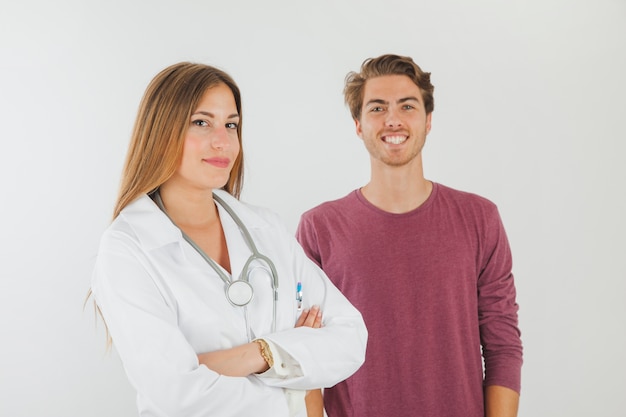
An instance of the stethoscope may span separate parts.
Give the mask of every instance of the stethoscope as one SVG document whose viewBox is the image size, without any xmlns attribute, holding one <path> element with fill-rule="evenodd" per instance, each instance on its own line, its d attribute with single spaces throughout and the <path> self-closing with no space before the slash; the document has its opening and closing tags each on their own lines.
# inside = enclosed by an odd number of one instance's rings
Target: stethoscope
<svg viewBox="0 0 626 417">
<path fill-rule="evenodd" d="M 230 206 L 227 205 L 224 200 L 215 194 L 212 195 L 214 199 L 231 217 L 238 227 L 241 232 L 246 244 L 252 253 L 247 260 L 237 280 L 232 280 L 215 261 L 208 256 L 196 243 L 179 228 L 183 237 L 202 257 L 212 268 L 218 275 L 225 284 L 225 291 L 226 297 L 230 304 L 237 307 L 245 307 L 252 301 L 254 294 L 254 290 L 249 281 L 250 280 L 251 266 L 252 262 L 257 261 L 264 263 L 269 267 L 269 272 L 271 276 L 271 284 L 273 292 L 273 301 L 272 332 L 276 331 L 276 313 L 278 297 L 278 275 L 274 263 L 266 256 L 259 252 L 249 232 L 243 223 Z M 175 224 L 166 211 L 158 189 L 153 194 L 155 203 L 171 221 Z M 252 338 L 248 325 L 248 339 Z M 245 309 L 247 323 L 247 309 Z"/>
</svg>

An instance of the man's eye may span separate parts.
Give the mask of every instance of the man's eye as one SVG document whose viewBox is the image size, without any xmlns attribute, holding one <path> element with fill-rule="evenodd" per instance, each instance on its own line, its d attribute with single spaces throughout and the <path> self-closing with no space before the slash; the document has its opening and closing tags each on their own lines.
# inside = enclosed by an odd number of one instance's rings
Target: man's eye
<svg viewBox="0 0 626 417">
<path fill-rule="evenodd" d="M 403 109 L 408 110 L 414 109 L 414 106 L 407 104 L 403 106 Z"/>
<path fill-rule="evenodd" d="M 373 112 L 379 112 L 383 111 L 383 108 L 379 106 L 375 107 L 374 107 L 370 110 Z"/>
<path fill-rule="evenodd" d="M 226 126 L 228 129 L 237 129 L 238 125 L 237 123 L 231 122 L 229 123 L 227 123 Z"/>
</svg>

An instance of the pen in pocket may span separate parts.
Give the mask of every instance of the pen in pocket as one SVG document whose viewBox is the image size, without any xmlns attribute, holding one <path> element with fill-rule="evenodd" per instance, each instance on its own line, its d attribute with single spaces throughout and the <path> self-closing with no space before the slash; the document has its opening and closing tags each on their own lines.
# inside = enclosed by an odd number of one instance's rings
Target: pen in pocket
<svg viewBox="0 0 626 417">
<path fill-rule="evenodd" d="M 302 290 L 302 284 L 303 283 L 299 282 L 297 284 L 296 292 L 297 310 L 300 311 L 302 310 L 303 293 Z"/>
</svg>

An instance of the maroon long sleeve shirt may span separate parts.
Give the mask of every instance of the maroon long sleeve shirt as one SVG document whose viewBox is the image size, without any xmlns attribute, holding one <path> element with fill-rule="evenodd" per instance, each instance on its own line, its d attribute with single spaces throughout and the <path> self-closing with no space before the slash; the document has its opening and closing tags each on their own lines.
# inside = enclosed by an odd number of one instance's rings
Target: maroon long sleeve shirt
<svg viewBox="0 0 626 417">
<path fill-rule="evenodd" d="M 367 202 L 358 189 L 342 199 L 322 204 L 302 216 L 296 235 L 309 256 L 318 263 L 334 283 L 362 313 L 369 333 L 365 364 L 352 377 L 325 391 L 325 407 L 330 417 L 434 417 L 484 417 L 483 386 L 500 385 L 519 392 L 522 360 L 522 348 L 518 326 L 516 297 L 509 244 L 496 205 L 481 197 L 452 189 L 436 183 L 427 201 L 415 210 L 401 214 L 386 213 Z"/>
</svg>

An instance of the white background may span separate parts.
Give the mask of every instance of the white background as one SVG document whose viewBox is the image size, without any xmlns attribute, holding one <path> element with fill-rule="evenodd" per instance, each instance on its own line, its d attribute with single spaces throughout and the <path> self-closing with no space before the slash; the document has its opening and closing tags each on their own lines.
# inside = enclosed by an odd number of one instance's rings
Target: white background
<svg viewBox="0 0 626 417">
<path fill-rule="evenodd" d="M 184 59 L 212 64 L 229 72 L 242 88 L 244 104 L 244 140 L 247 174 L 243 199 L 278 211 L 294 232 L 301 212 L 325 200 L 341 197 L 369 180 L 369 162 L 341 96 L 345 73 L 357 69 L 365 58 L 391 52 L 412 56 L 431 76 L 436 88 L 433 127 L 424 152 L 426 177 L 453 187 L 478 193 L 498 203 L 512 244 L 525 355 L 520 417 L 626 416 L 626 220 L 626 171 L 623 160 L 626 149 L 626 0 L 506 0 L 264 1 L 0 0 L 0 30 L 0 416 L 135 416 L 134 396 L 115 353 L 106 354 L 102 324 L 96 325 L 92 309 L 82 310 L 100 234 L 109 223 L 125 152 L 140 97 L 151 78 L 164 67 Z"/>
</svg>

